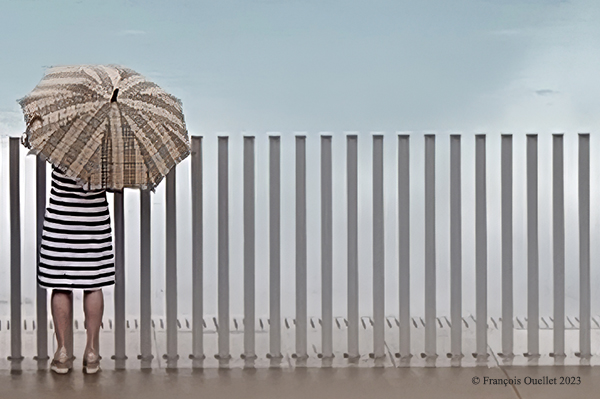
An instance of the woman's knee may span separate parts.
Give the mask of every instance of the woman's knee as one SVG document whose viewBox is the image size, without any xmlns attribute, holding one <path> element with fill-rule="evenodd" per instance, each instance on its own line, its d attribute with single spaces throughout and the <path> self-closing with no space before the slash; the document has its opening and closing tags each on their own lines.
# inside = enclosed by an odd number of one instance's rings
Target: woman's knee
<svg viewBox="0 0 600 399">
<path fill-rule="evenodd" d="M 66 295 L 71 295 L 72 293 L 72 291 L 71 290 L 59 289 L 53 289 L 52 292 L 53 294 Z"/>
</svg>

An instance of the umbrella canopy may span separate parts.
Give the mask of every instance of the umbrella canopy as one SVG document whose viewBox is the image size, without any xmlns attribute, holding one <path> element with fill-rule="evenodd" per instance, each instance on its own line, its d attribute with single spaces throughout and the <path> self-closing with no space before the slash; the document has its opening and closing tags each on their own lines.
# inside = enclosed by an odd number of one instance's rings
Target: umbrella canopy
<svg viewBox="0 0 600 399">
<path fill-rule="evenodd" d="M 23 136 L 23 144 L 71 177 L 81 182 L 87 189 L 105 189 L 112 191 L 128 188 L 154 189 L 173 167 L 190 154 L 190 145 L 180 100 L 164 91 L 133 70 L 119 66 L 83 65 L 79 66 L 63 66 L 50 68 L 41 81 L 30 94 L 19 101 L 24 114 L 27 130 Z"/>
</svg>

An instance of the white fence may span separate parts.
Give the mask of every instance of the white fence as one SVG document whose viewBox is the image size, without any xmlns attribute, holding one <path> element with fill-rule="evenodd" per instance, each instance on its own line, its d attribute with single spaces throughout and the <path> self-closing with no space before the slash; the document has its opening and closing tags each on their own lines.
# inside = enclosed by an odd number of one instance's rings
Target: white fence
<svg viewBox="0 0 600 399">
<path fill-rule="evenodd" d="M 244 365 L 259 364 L 266 356 L 269 364 L 324 365 L 364 364 L 408 365 L 488 362 L 493 351 L 501 353 L 503 361 L 521 364 L 592 362 L 590 356 L 599 352 L 599 293 L 591 290 L 600 277 L 590 266 L 598 256 L 599 223 L 598 204 L 600 165 L 591 155 L 600 151 L 599 143 L 590 134 L 540 135 L 318 134 L 192 137 L 193 155 L 168 176 L 155 193 L 128 190 L 110 196 L 117 265 L 117 285 L 107 291 L 106 330 L 110 331 L 116 368 L 125 368 L 139 355 L 141 367 L 155 367 L 158 355 L 164 355 L 167 368 L 187 365 L 182 353 L 193 367 L 232 366 L 242 356 Z M 36 248 L 46 203 L 49 170 L 43 162 L 27 156 L 16 138 L 1 140 L 0 155 L 0 334 L 10 325 L 9 349 L 12 368 L 20 367 L 21 359 L 37 356 L 39 367 L 46 367 L 50 341 L 46 292 L 35 287 Z M 33 344 L 23 345 L 22 338 L 32 331 L 36 325 Z"/>
</svg>

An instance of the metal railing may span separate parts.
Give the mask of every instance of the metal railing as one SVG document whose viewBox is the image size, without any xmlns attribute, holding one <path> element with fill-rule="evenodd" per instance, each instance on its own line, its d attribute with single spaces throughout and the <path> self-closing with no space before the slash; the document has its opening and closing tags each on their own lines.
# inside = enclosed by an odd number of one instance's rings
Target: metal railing
<svg viewBox="0 0 600 399">
<path fill-rule="evenodd" d="M 411 236 L 411 157 L 424 156 L 424 242 L 424 320 L 423 357 L 436 361 L 441 323 L 436 307 L 438 296 L 438 241 L 436 228 L 436 135 L 424 134 L 424 155 L 410 152 L 411 134 L 399 134 L 396 139 L 397 169 L 391 172 L 384 165 L 384 135 L 372 135 L 372 263 L 359 265 L 359 179 L 358 135 L 349 133 L 346 138 L 345 193 L 339 195 L 345 198 L 347 229 L 346 266 L 347 308 L 345 357 L 350 363 L 362 357 L 359 348 L 360 325 L 359 298 L 360 266 L 372 269 L 372 358 L 376 363 L 393 354 L 386 350 L 386 323 L 398 332 L 396 357 L 408 362 L 415 352 L 411 332 L 414 321 L 411 306 L 415 288 L 411 283 L 411 249 L 417 238 Z M 294 210 L 295 278 L 294 353 L 282 354 L 281 215 L 281 145 L 279 136 L 268 137 L 268 251 L 269 255 L 268 358 L 277 365 L 285 355 L 291 355 L 299 365 L 309 357 L 307 292 L 311 287 L 307 279 L 307 213 L 307 160 L 306 135 L 297 135 L 295 139 L 295 205 Z M 191 169 L 192 269 L 192 286 L 192 358 L 194 367 L 202 367 L 206 350 L 215 352 L 220 365 L 227 366 L 231 358 L 230 287 L 229 136 L 217 139 L 217 319 L 217 346 L 208 348 L 204 344 L 204 274 L 203 179 L 207 172 L 203 167 L 202 137 L 193 136 L 192 141 Z M 459 359 L 463 356 L 463 226 L 461 135 L 449 136 L 449 197 L 442 200 L 449 203 L 450 358 Z M 256 262 L 256 161 L 255 136 L 243 136 L 243 220 L 235 222 L 243 228 L 243 359 L 249 365 L 256 359 L 256 280 Z M 320 269 L 321 337 L 319 359 L 330 361 L 340 346 L 334 340 L 333 281 L 333 213 L 332 135 L 321 135 L 320 140 Z M 485 361 L 489 357 L 488 272 L 488 233 L 486 135 L 476 135 L 474 152 L 475 234 L 475 357 Z M 515 356 L 514 344 L 513 205 L 513 135 L 501 135 L 501 241 L 493 244 L 501 246 L 501 354 L 505 359 Z M 540 357 L 540 295 L 538 217 L 538 135 L 526 135 L 527 345 L 526 357 Z M 565 224 L 563 135 L 555 133 L 552 137 L 552 188 L 553 358 L 565 358 Z M 590 209 L 590 134 L 579 134 L 578 139 L 579 291 L 579 358 L 588 360 L 592 354 L 591 338 Z M 19 368 L 22 360 L 21 269 L 21 205 L 19 182 L 19 138 L 9 138 L 10 188 L 10 358 L 13 368 Z M 166 263 L 165 286 L 166 314 L 166 358 L 168 368 L 178 368 L 178 320 L 177 275 L 176 174 L 174 169 L 166 178 Z M 151 367 L 153 356 L 151 330 L 151 193 L 140 190 L 140 260 L 139 359 L 142 367 Z M 125 258 L 124 202 L 122 193 L 115 193 L 113 210 L 116 275 L 114 310 L 114 361 L 117 369 L 126 367 Z M 46 368 L 48 359 L 48 320 L 46 291 L 37 287 L 37 359 L 40 368 Z M 36 171 L 37 203 L 37 244 L 39 248 L 46 203 L 46 163 L 38 158 Z M 386 268 L 398 269 L 397 325 L 393 326 L 386 317 Z M 391 264 L 385 259 L 386 224 L 390 219 L 397 223 L 397 264 Z M 385 173 L 391 173 L 397 181 L 396 214 L 385 213 Z"/>
</svg>

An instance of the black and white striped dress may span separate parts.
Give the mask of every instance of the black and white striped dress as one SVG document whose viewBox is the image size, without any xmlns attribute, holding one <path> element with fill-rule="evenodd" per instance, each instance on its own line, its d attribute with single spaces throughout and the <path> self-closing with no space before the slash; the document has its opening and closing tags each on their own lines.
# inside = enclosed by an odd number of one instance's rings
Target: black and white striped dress
<svg viewBox="0 0 600 399">
<path fill-rule="evenodd" d="M 91 290 L 114 284 L 115 275 L 114 256 L 108 206 L 105 190 L 87 191 L 57 169 L 53 167 L 50 199 L 45 216 L 38 269 L 38 283 L 41 287 L 71 290 L 76 289 L 84 289 Z"/>
</svg>

